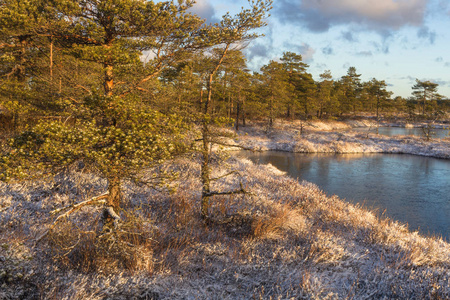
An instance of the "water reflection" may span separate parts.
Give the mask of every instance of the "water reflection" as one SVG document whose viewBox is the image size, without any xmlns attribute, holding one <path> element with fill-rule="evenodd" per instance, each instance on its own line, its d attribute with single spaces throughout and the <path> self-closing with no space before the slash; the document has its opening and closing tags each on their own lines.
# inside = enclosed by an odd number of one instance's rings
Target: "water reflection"
<svg viewBox="0 0 450 300">
<path fill-rule="evenodd" d="M 285 171 L 292 177 L 313 182 L 330 195 L 335 194 L 352 202 L 364 203 L 367 207 L 376 208 L 382 212 L 386 209 L 386 215 L 392 218 L 408 224 L 411 229 L 420 231 L 425 234 L 429 233 L 441 235 L 449 241 L 450 235 L 450 161 L 418 156 L 406 155 L 384 154 L 300 154 L 277 152 L 252 153 L 243 151 L 239 153 L 257 163 L 265 164 L 270 163 L 279 169 Z"/>
</svg>

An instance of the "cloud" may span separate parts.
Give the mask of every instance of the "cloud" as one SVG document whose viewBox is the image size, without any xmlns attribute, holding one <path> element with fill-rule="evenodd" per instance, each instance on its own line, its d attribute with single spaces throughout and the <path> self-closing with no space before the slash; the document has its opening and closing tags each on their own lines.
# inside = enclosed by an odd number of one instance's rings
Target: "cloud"
<svg viewBox="0 0 450 300">
<path fill-rule="evenodd" d="M 438 79 L 434 80 L 433 82 L 438 84 L 439 85 L 438 88 L 444 86 L 444 87 L 449 86 L 450 86 L 450 81 L 449 81 Z"/>
<path fill-rule="evenodd" d="M 315 67 L 317 70 L 321 70 L 323 73 L 323 71 L 328 69 L 328 68 L 327 64 L 323 63 L 318 63 L 320 64 L 316 64 Z"/>
<path fill-rule="evenodd" d="M 376 51 L 376 52 L 385 54 L 389 54 L 390 51 L 389 44 L 385 42 L 381 43 L 382 44 L 375 42 L 370 43 L 372 44 Z"/>
<path fill-rule="evenodd" d="M 450 62 L 447 62 L 443 65 L 446 67 L 450 67 Z"/>
<path fill-rule="evenodd" d="M 351 31 L 344 31 L 346 32 L 342 32 L 342 38 L 347 41 L 350 42 L 357 42 L 358 40 L 355 36 Z"/>
<path fill-rule="evenodd" d="M 309 45 L 310 44 L 303 43 L 302 44 L 299 48 L 299 51 L 302 56 L 304 62 L 309 63 L 313 61 L 313 57 L 316 51 L 316 50 Z"/>
<path fill-rule="evenodd" d="M 347 70 L 352 66 L 349 62 L 345 62 L 347 63 L 343 64 L 342 68 Z"/>
<path fill-rule="evenodd" d="M 430 30 L 427 26 L 423 26 L 418 30 L 417 35 L 420 38 L 428 40 L 431 43 L 429 44 L 434 44 L 436 37 L 436 32 Z"/>
<path fill-rule="evenodd" d="M 404 26 L 420 26 L 423 24 L 428 0 L 279 0 L 278 6 L 273 13 L 284 23 L 300 23 L 306 26 L 310 30 L 316 32 L 325 32 L 332 26 L 351 23 L 360 25 L 365 28 L 377 31 L 394 30 L 398 29 Z"/>
<path fill-rule="evenodd" d="M 448 2 L 448 0 L 441 0 L 438 4 L 438 9 L 441 11 L 446 11 L 447 14 L 450 15 L 450 6 Z"/>
<path fill-rule="evenodd" d="M 256 57 L 265 57 L 269 56 L 270 50 L 268 46 L 261 43 L 254 43 L 253 45 L 246 50 L 247 56 L 250 59 L 252 59 Z"/>
<path fill-rule="evenodd" d="M 192 8 L 189 9 L 189 11 L 206 20 L 207 23 L 215 23 L 220 21 L 215 16 L 216 13 L 214 8 L 212 4 L 207 0 L 196 0 L 196 1 Z"/>
<path fill-rule="evenodd" d="M 361 52 L 357 52 L 356 55 L 358 56 L 369 57 L 373 56 L 373 53 L 370 51 L 359 51 Z"/>
<path fill-rule="evenodd" d="M 437 62 L 443 62 L 443 57 L 438 57 L 434 60 Z"/>
<path fill-rule="evenodd" d="M 321 49 L 323 54 L 326 55 L 333 55 L 334 53 L 334 49 L 330 46 L 326 46 L 328 47 L 325 47 Z"/>
<path fill-rule="evenodd" d="M 316 50 L 306 43 L 297 44 L 289 42 L 285 42 L 284 41 L 283 46 L 288 49 L 293 49 L 293 53 L 294 52 L 301 55 L 302 57 L 303 62 L 310 64 L 313 60 L 313 57 L 316 51 Z"/>
</svg>

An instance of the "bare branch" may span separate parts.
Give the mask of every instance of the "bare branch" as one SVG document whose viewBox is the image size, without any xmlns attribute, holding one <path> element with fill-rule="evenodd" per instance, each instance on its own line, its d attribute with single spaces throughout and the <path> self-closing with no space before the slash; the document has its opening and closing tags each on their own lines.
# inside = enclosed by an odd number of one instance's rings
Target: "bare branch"
<svg viewBox="0 0 450 300">
<path fill-rule="evenodd" d="M 45 231 L 41 236 L 37 238 L 35 242 L 36 244 L 46 236 L 55 226 L 60 220 L 69 216 L 69 215 L 85 206 L 90 205 L 106 204 L 106 199 L 110 193 L 106 193 L 101 195 L 76 204 L 67 206 L 59 209 L 54 210 L 49 214 L 54 215 L 64 211 L 69 210 L 68 211 L 58 216 L 48 230 Z M 107 212 L 114 218 L 116 223 L 116 221 L 115 216 L 117 216 L 117 213 L 114 217 L 109 211 Z"/>
<path fill-rule="evenodd" d="M 237 170 L 230 172 L 224 175 L 214 178 L 210 179 L 210 181 L 215 181 L 228 176 L 238 172 Z"/>
<path fill-rule="evenodd" d="M 239 148 L 245 150 L 255 151 L 259 151 L 261 150 L 257 150 L 243 146 L 234 144 L 229 144 L 217 141 L 209 141 L 213 144 L 222 145 L 220 146 L 234 147 Z"/>
<path fill-rule="evenodd" d="M 207 197 L 218 195 L 234 195 L 239 194 L 252 195 L 252 193 L 251 192 L 247 192 L 244 188 L 241 182 L 240 183 L 240 188 L 236 190 L 224 192 L 217 192 L 213 191 L 208 193 L 205 193 L 204 196 Z"/>
</svg>

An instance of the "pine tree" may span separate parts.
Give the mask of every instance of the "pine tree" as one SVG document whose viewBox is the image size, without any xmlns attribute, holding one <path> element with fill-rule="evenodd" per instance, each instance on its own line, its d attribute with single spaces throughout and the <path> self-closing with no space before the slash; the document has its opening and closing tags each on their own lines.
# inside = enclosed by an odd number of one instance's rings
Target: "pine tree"
<svg viewBox="0 0 450 300">
<path fill-rule="evenodd" d="M 284 103 L 289 103 L 289 100 L 292 95 L 292 86 L 289 85 L 287 74 L 283 68 L 283 64 L 273 61 L 261 68 L 261 81 L 262 85 L 260 91 L 263 93 L 262 98 L 266 100 L 268 120 L 268 127 L 271 128 L 273 127 L 275 119 Z"/>
<path fill-rule="evenodd" d="M 352 111 L 355 115 L 358 108 L 359 109 L 359 100 L 360 87 L 361 83 L 360 82 L 360 78 L 361 74 L 356 74 L 356 67 L 350 67 L 348 70 L 346 75 L 341 77 L 341 84 L 340 86 L 343 90 L 343 96 L 341 103 L 342 112 L 346 113 Z"/>
<path fill-rule="evenodd" d="M 417 79 L 416 80 L 416 84 L 411 88 L 414 90 L 413 94 L 417 99 L 422 101 L 422 114 L 424 117 L 425 113 L 425 105 L 427 101 L 432 100 L 436 97 L 438 84 L 428 81 L 421 81 Z"/>
<path fill-rule="evenodd" d="M 45 17 L 44 11 L 53 16 L 59 16 L 60 26 L 47 28 L 46 35 L 51 36 L 56 45 L 72 56 L 81 64 L 88 63 L 92 66 L 91 70 L 100 79 L 90 86 L 82 86 L 83 94 L 76 98 L 71 94 L 60 95 L 66 102 L 65 110 L 69 112 L 73 120 L 69 123 L 44 119 L 3 145 L 0 161 L 0 180 L 9 180 L 14 178 L 37 177 L 54 174 L 75 163 L 83 162 L 108 180 L 108 192 L 100 198 L 93 198 L 92 203 L 107 199 L 103 216 L 108 220 L 119 221 L 122 201 L 121 184 L 127 178 L 142 182 L 142 170 L 184 151 L 183 130 L 186 126 L 178 116 L 163 114 L 155 110 L 142 96 L 151 92 L 147 89 L 152 80 L 169 65 L 183 59 L 186 53 L 205 46 L 205 31 L 203 27 L 203 21 L 187 12 L 193 1 L 182 1 L 177 5 L 170 2 L 155 3 L 151 1 L 131 0 L 72 1 L 56 0 L 46 4 L 45 9 L 39 12 Z M 154 58 L 146 63 L 141 60 L 143 53 L 151 50 L 155 52 Z"/>
<path fill-rule="evenodd" d="M 208 32 L 209 44 L 217 46 L 213 47 L 214 54 L 210 56 L 211 60 L 209 73 L 207 79 L 207 97 L 203 103 L 202 112 L 202 124 L 201 135 L 202 145 L 201 149 L 202 155 L 201 175 L 202 187 L 202 193 L 201 212 L 202 216 L 205 220 L 209 220 L 208 210 L 210 197 L 214 195 L 222 195 L 226 194 L 243 193 L 242 189 L 235 191 L 224 192 L 214 191 L 211 189 L 210 144 L 215 141 L 211 133 L 210 126 L 212 122 L 217 121 L 211 114 L 211 108 L 214 77 L 224 61 L 233 45 L 241 45 L 259 36 L 254 30 L 266 25 L 264 21 L 266 14 L 271 8 L 272 0 L 249 0 L 250 8 L 241 10 L 238 14 L 232 16 L 228 13 L 223 16 L 221 22 L 211 27 Z"/>
</svg>

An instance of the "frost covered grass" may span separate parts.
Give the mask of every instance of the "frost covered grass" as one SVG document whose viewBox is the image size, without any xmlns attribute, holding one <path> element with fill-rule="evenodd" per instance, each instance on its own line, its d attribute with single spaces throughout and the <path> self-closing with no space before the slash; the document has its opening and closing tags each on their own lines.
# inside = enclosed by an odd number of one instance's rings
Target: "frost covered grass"
<svg viewBox="0 0 450 300">
<path fill-rule="evenodd" d="M 450 158 L 450 138 L 440 139 L 432 138 L 428 139 L 418 136 L 397 136 L 393 137 L 378 135 L 373 131 L 377 124 L 369 120 L 358 120 L 343 122 L 322 122 L 318 121 L 304 122 L 297 121 L 291 122 L 280 121 L 276 122 L 274 127 L 269 129 L 260 124 L 254 124 L 251 126 L 241 128 L 234 143 L 247 148 L 258 151 L 270 151 L 268 150 L 305 153 L 389 153 L 410 154 L 427 156 L 431 156 L 439 158 Z M 352 127 L 368 127 L 367 132 L 356 132 L 351 130 Z"/>
<path fill-rule="evenodd" d="M 91 238 L 101 235 L 96 228 L 99 209 L 86 207 L 73 214 L 46 238 L 36 244 L 36 238 L 52 224 L 51 210 L 105 192 L 106 183 L 93 175 L 76 172 L 60 176 L 53 182 L 36 182 L 20 184 L 0 184 L 0 299 L 287 299 L 450 299 L 450 245 L 439 238 L 423 237 L 416 232 L 409 232 L 407 226 L 379 216 L 366 209 L 326 195 L 313 184 L 294 180 L 270 165 L 255 165 L 248 160 L 230 157 L 226 162 L 214 158 L 214 178 L 235 170 L 234 174 L 214 182 L 214 189 L 224 191 L 239 187 L 240 182 L 250 194 L 213 197 L 210 208 L 211 222 L 207 227 L 202 221 L 199 213 L 201 184 L 199 179 L 200 161 L 194 156 L 180 159 L 165 166 L 168 170 L 178 171 L 180 176 L 173 184 L 178 188 L 172 193 L 124 183 L 124 194 L 128 214 L 122 213 L 124 222 L 123 235 L 101 243 Z M 111 251 L 102 258 L 96 251 L 97 247 L 107 247 Z"/>
</svg>

